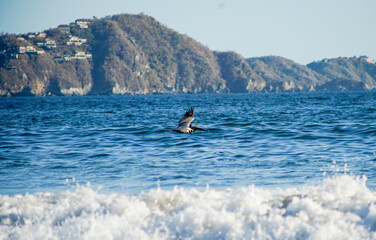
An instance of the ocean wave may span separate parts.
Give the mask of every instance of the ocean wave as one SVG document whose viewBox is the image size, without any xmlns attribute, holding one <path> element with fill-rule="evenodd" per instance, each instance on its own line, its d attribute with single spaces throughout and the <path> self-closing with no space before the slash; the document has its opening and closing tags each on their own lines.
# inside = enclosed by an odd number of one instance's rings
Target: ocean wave
<svg viewBox="0 0 376 240">
<path fill-rule="evenodd" d="M 94 190 L 89 186 L 78 186 L 75 190 L 58 193 L 40 193 L 10 196 L 0 194 L 0 239 L 376 239 L 376 192 L 366 186 L 367 178 L 347 175 L 342 175 L 325 179 L 316 185 L 307 185 L 285 188 L 262 188 L 252 185 L 247 187 L 218 190 L 208 187 L 204 190 L 177 187 L 171 190 L 155 189 L 135 195 L 115 193 L 104 194 Z"/>
</svg>

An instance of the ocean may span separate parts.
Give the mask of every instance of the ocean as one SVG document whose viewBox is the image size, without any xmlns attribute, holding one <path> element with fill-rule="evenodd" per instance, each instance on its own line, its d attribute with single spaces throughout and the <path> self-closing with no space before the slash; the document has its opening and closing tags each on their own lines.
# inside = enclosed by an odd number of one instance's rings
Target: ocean
<svg viewBox="0 0 376 240">
<path fill-rule="evenodd" d="M 314 92 L 302 93 L 207 94 L 61 97 L 30 97 L 0 98 L 0 239 L 376 239 L 376 92 Z M 193 134 L 181 134 L 170 130 L 177 127 L 178 121 L 192 105 L 195 109 L 195 124 L 210 131 L 197 131 Z"/>
</svg>

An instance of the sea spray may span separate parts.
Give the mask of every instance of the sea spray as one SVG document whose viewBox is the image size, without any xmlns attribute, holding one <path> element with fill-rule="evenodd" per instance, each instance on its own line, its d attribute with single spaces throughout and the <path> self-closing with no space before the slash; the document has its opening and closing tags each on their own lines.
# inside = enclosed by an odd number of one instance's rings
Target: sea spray
<svg viewBox="0 0 376 240">
<path fill-rule="evenodd" d="M 135 195 L 114 193 L 110 194 L 99 193 L 88 186 L 77 186 L 76 190 L 59 193 L 40 193 L 9 196 L 0 194 L 0 239 L 376 239 L 376 192 L 366 186 L 367 178 L 348 175 L 342 175 L 325 179 L 316 185 L 302 185 L 298 187 L 280 188 L 263 188 L 252 185 L 246 187 L 221 190 L 210 188 L 204 190 L 176 187 L 170 191 L 157 188 Z"/>
</svg>

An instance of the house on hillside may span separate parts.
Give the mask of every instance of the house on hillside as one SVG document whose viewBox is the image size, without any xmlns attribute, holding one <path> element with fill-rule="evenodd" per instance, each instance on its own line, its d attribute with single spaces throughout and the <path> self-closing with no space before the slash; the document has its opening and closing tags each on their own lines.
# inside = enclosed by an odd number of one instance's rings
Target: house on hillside
<svg viewBox="0 0 376 240">
<path fill-rule="evenodd" d="M 22 46 L 21 45 L 18 49 L 18 53 L 21 54 L 27 53 L 26 52 L 26 47 Z"/>
<path fill-rule="evenodd" d="M 70 38 L 68 42 L 66 44 L 69 46 L 73 45 L 75 46 L 79 46 L 87 42 L 87 39 L 82 39 L 75 36 L 70 36 Z"/>
<path fill-rule="evenodd" d="M 73 59 L 81 60 L 85 59 L 90 59 L 92 58 L 92 54 L 83 52 L 81 51 L 77 51 L 75 55 L 70 58 Z"/>
<path fill-rule="evenodd" d="M 55 40 L 51 39 L 46 39 L 44 45 L 47 49 L 52 49 L 57 47 L 56 44 Z"/>
<path fill-rule="evenodd" d="M 374 63 L 374 61 L 367 56 L 360 56 L 359 59 L 366 62 L 370 63 Z"/>
<path fill-rule="evenodd" d="M 81 28 L 88 28 L 88 24 L 89 25 L 91 21 L 86 19 L 78 19 L 75 21 L 76 25 L 77 25 Z"/>
<path fill-rule="evenodd" d="M 32 46 L 26 46 L 26 53 L 35 53 L 38 51 Z"/>
<path fill-rule="evenodd" d="M 34 47 L 35 46 L 22 46 L 18 47 L 18 54 L 31 53 L 35 53 L 36 55 L 37 51 Z"/>
<path fill-rule="evenodd" d="M 44 38 L 48 35 L 44 32 L 42 32 L 38 34 L 37 33 L 36 37 L 40 38 Z"/>
<path fill-rule="evenodd" d="M 58 28 L 61 32 L 68 34 L 70 33 L 70 27 L 67 25 L 59 25 Z"/>
<path fill-rule="evenodd" d="M 81 60 L 83 59 L 86 59 L 86 55 L 85 52 L 79 52 L 81 51 L 77 52 L 76 52 L 75 56 L 72 58 Z"/>
</svg>

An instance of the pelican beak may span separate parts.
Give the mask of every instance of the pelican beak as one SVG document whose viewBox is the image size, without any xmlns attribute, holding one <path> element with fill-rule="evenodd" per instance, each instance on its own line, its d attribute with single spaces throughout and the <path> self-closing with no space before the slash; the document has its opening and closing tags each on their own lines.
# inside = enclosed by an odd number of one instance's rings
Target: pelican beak
<svg viewBox="0 0 376 240">
<path fill-rule="evenodd" d="M 210 132 L 208 131 L 210 130 L 204 129 L 195 125 L 192 127 L 198 130 Z"/>
</svg>

